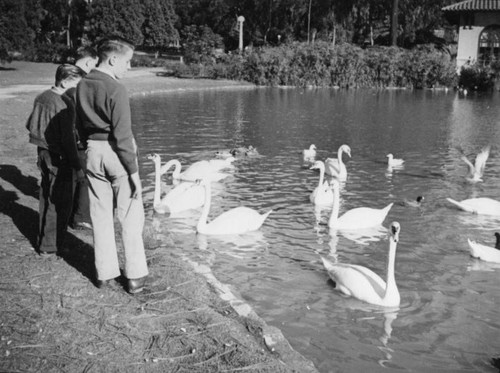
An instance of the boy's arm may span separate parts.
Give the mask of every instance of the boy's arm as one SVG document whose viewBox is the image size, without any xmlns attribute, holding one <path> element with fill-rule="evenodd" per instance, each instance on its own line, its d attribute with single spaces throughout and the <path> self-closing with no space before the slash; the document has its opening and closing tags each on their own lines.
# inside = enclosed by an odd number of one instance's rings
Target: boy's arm
<svg viewBox="0 0 500 373">
<path fill-rule="evenodd" d="M 74 105 L 68 99 L 64 99 L 67 107 L 64 111 L 65 113 L 60 124 L 61 136 L 61 143 L 64 153 L 68 160 L 71 167 L 78 171 L 81 170 L 81 165 L 79 160 L 75 134 L 75 123 L 76 117 Z"/>
<path fill-rule="evenodd" d="M 129 175 L 134 174 L 138 172 L 137 155 L 137 151 L 132 130 L 131 116 L 128 96 L 125 87 L 120 86 L 112 97 L 111 108 L 112 134 L 116 142 L 116 150 L 119 158 Z"/>
</svg>

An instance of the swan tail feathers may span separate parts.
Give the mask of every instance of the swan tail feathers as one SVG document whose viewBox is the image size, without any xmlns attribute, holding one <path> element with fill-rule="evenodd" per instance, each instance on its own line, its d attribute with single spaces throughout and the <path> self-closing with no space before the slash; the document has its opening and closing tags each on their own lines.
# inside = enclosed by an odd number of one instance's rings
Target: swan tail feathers
<svg viewBox="0 0 500 373">
<path fill-rule="evenodd" d="M 450 198 L 447 198 L 448 201 L 456 206 L 460 209 L 464 211 L 473 213 L 477 212 L 474 209 L 459 202 Z"/>
</svg>

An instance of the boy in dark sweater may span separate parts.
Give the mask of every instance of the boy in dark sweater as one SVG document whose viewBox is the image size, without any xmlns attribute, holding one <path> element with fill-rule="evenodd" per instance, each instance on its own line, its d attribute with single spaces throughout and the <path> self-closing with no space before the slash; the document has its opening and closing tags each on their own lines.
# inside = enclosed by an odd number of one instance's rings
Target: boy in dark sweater
<svg viewBox="0 0 500 373">
<path fill-rule="evenodd" d="M 32 112 L 25 127 L 29 130 L 29 142 L 37 146 L 38 158 L 37 164 L 41 172 L 41 184 L 39 202 L 39 225 L 38 250 L 41 255 L 50 255 L 56 253 L 62 249 L 63 241 L 72 207 L 73 193 L 73 173 L 75 169 L 78 179 L 84 178 L 77 152 L 75 134 L 75 112 L 73 102 L 64 95 L 67 90 L 77 85 L 83 75 L 83 71 L 78 67 L 66 64 L 57 68 L 54 86 L 36 97 Z"/>
<path fill-rule="evenodd" d="M 77 182 L 75 186 L 73 209 L 70 219 L 69 226 L 74 229 L 92 229 L 89 208 L 89 198 L 88 183 L 86 179 L 82 182 Z M 82 69 L 87 74 L 93 69 L 95 68 L 98 61 L 97 51 L 93 48 L 89 46 L 82 46 L 76 51 L 74 64 Z M 86 150 L 82 141 L 77 141 L 78 154 L 83 168 L 85 170 L 86 158 Z M 76 99 L 76 87 L 66 92 L 67 96 L 72 98 L 74 103 Z"/>
<path fill-rule="evenodd" d="M 113 203 L 116 202 L 116 213 L 120 224 L 125 257 L 124 273 L 128 280 L 128 291 L 133 294 L 143 290 L 148 272 L 142 236 L 144 221 L 144 212 L 142 200 L 142 188 L 138 172 L 137 149 L 132 130 L 131 115 L 129 101 L 125 87 L 118 82 L 129 69 L 134 47 L 123 39 L 113 38 L 102 41 L 98 47 L 99 63 L 78 85 L 76 95 L 77 127 L 81 139 L 87 143 L 87 159 L 86 164 L 89 187 L 90 212 L 93 229 L 95 261 L 97 276 L 96 284 L 99 288 L 110 285 L 113 280 L 121 275 L 115 239 Z"/>
</svg>

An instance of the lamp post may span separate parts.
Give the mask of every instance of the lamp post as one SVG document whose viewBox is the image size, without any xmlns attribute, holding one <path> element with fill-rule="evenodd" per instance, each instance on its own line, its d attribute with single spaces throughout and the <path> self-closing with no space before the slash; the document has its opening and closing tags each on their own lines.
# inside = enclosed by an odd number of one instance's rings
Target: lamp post
<svg viewBox="0 0 500 373">
<path fill-rule="evenodd" d="M 242 51 L 243 49 L 243 23 L 245 20 L 246 19 L 242 16 L 240 16 L 236 19 L 238 20 L 239 30 L 239 50 Z"/>
</svg>

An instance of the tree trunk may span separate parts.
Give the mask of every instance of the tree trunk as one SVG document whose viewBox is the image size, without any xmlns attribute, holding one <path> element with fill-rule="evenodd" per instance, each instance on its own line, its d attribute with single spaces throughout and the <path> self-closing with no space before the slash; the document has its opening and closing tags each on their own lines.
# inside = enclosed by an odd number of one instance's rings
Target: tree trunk
<svg viewBox="0 0 500 373">
<path fill-rule="evenodd" d="M 308 38 L 308 45 L 310 42 L 310 26 L 311 12 L 311 8 L 312 0 L 309 1 L 308 18 L 308 28 L 307 32 Z"/>
<path fill-rule="evenodd" d="M 391 45 L 393 46 L 397 46 L 398 26 L 398 4 L 399 0 L 393 0 L 392 10 L 391 21 Z"/>
</svg>

